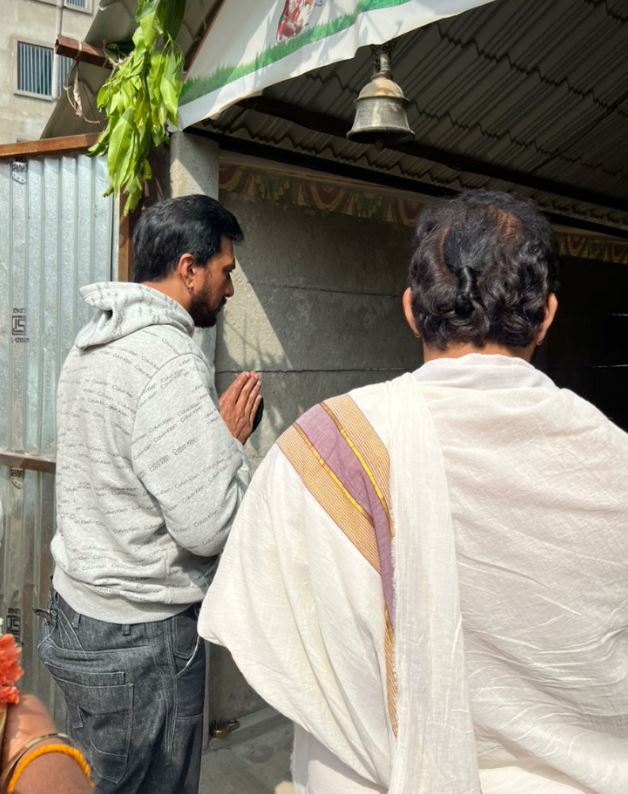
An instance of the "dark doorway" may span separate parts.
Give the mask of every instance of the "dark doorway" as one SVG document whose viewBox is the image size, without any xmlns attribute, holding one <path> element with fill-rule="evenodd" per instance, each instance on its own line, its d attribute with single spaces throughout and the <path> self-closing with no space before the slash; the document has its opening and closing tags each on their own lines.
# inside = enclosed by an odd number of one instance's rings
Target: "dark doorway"
<svg viewBox="0 0 628 794">
<path fill-rule="evenodd" d="M 555 325 L 549 336 L 545 362 L 543 367 L 559 386 L 571 389 L 594 404 L 621 428 L 628 431 L 628 266 L 586 259 L 561 258 L 559 309 Z"/>
</svg>

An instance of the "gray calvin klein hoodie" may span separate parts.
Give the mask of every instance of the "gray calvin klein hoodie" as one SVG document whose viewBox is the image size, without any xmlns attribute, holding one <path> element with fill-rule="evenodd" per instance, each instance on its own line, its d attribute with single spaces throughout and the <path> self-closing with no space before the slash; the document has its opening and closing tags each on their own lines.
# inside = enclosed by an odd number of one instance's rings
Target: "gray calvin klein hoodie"
<svg viewBox="0 0 628 794">
<path fill-rule="evenodd" d="M 134 623 L 165 618 L 202 599 L 239 504 L 250 479 L 249 466 L 240 444 L 231 436 L 220 416 L 209 363 L 193 339 L 193 319 L 179 304 L 152 288 L 132 283 L 98 283 L 81 289 L 84 300 L 99 312 L 79 333 L 62 369 L 58 391 L 57 416 L 57 530 L 51 546 L 56 565 L 53 586 L 75 610 L 90 617 L 116 623 Z"/>
</svg>

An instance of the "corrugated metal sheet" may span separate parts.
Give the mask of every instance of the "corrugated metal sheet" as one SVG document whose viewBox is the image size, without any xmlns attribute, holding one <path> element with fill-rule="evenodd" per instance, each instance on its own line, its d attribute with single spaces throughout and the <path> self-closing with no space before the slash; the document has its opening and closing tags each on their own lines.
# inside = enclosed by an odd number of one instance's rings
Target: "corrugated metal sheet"
<svg viewBox="0 0 628 794">
<path fill-rule="evenodd" d="M 628 167 L 620 144 L 628 135 L 628 3 L 587 0 L 558 0 L 552 3 L 540 3 L 536 0 L 501 0 L 429 26 L 399 39 L 393 53 L 393 73 L 410 100 L 409 119 L 420 143 L 616 196 L 628 199 Z M 350 120 L 353 113 L 352 101 L 370 74 L 370 53 L 362 50 L 355 59 L 274 87 L 269 93 L 282 100 Z"/>
<path fill-rule="evenodd" d="M 79 287 L 90 282 L 111 279 L 118 249 L 114 242 L 115 201 L 101 196 L 107 186 L 105 162 L 82 155 L 51 157 L 34 157 L 23 160 L 0 160 L 0 216 L 3 226 L 0 236 L 0 450 L 52 456 L 55 442 L 55 394 L 59 370 L 79 327 L 87 321 L 89 310 L 80 298 Z M 36 691 L 51 703 L 52 689 L 37 660 L 35 650 L 38 626 L 31 607 L 44 606 L 51 571 L 48 548 L 54 524 L 54 475 L 13 469 L 0 466 L 0 498 L 3 508 L 0 555 L 0 614 L 24 643 L 25 687 Z"/>
<path fill-rule="evenodd" d="M 233 109 L 226 112 L 219 121 L 207 125 L 208 129 L 227 133 L 231 136 L 249 141 L 255 141 L 314 156 L 329 161 L 329 172 L 334 173 L 334 163 L 339 162 L 397 175 L 420 182 L 457 190 L 483 187 L 487 189 L 510 190 L 513 186 L 509 181 L 462 171 L 421 158 L 384 148 L 380 151 L 374 147 L 368 147 L 301 127 L 295 124 L 250 110 Z M 556 194 L 519 186 L 516 193 L 533 198 L 545 211 L 554 212 L 574 219 L 595 220 L 611 227 L 616 226 L 622 228 L 628 227 L 628 215 L 620 210 L 595 205 Z"/>
<path fill-rule="evenodd" d="M 365 167 L 370 167 L 448 187 L 510 187 L 508 182 L 446 166 L 447 155 L 459 155 L 622 200 L 628 200 L 628 167 L 625 156 L 625 142 L 628 138 L 628 2 L 599 2 L 595 0 L 559 0 L 553 3 L 540 3 L 536 0 L 499 0 L 493 3 L 434 24 L 398 39 L 393 50 L 393 73 L 409 100 L 408 116 L 418 142 L 443 152 L 443 162 L 404 155 L 388 150 L 380 151 L 248 110 L 233 109 L 223 114 L 213 128 L 225 133 Z M 286 103 L 340 119 L 350 126 L 353 116 L 353 100 L 372 72 L 371 53 L 364 48 L 352 60 L 321 69 L 269 88 L 264 94 Z M 555 195 L 541 190 L 522 189 L 545 207 L 578 218 L 593 219 L 614 225 L 628 226 L 627 212 Z"/>
</svg>

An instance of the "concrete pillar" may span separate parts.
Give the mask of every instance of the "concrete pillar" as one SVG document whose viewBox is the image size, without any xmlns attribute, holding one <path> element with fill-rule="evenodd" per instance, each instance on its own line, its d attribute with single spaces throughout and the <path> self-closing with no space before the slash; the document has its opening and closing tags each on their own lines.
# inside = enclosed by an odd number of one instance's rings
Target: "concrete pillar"
<svg viewBox="0 0 628 794">
<path fill-rule="evenodd" d="M 171 137 L 171 156 L 170 179 L 171 194 L 173 197 L 199 193 L 218 199 L 219 193 L 219 148 L 217 143 L 210 139 L 183 132 L 175 132 Z"/>
<path fill-rule="evenodd" d="M 170 147 L 171 152 L 170 163 L 170 194 L 173 198 L 193 194 L 202 194 L 218 199 L 219 193 L 219 148 L 216 142 L 210 139 L 183 132 L 176 132 L 171 136 Z M 193 337 L 208 358 L 210 365 L 214 368 L 216 344 L 216 328 L 196 329 Z"/>
</svg>

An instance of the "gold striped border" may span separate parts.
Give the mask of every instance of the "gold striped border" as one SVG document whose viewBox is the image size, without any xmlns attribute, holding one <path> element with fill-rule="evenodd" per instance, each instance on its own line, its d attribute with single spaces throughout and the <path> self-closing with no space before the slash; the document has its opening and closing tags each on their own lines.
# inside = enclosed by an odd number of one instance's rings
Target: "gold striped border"
<svg viewBox="0 0 628 794">
<path fill-rule="evenodd" d="M 301 478 L 305 486 L 328 514 L 375 570 L 379 573 L 379 555 L 374 529 L 371 518 L 346 490 L 335 474 L 325 462 L 302 429 L 295 423 L 276 442 Z M 380 438 L 352 399 L 345 395 L 322 404 L 361 462 L 386 510 L 392 532 L 388 505 L 389 471 L 389 460 L 388 453 Z M 393 734 L 397 736 L 396 684 L 394 666 L 394 631 L 387 607 L 385 617 L 384 651 L 386 670 L 387 707 Z M 340 423 L 340 415 L 351 425 L 351 439 Z"/>
<path fill-rule="evenodd" d="M 322 403 L 322 407 L 326 411 L 358 458 L 373 486 L 376 493 L 382 504 L 390 526 L 391 536 L 395 536 L 391 517 L 390 506 L 390 467 L 388 451 L 380 438 L 366 417 L 349 395 L 342 395 Z M 350 436 L 345 428 L 350 428 Z"/>
<path fill-rule="evenodd" d="M 394 532 L 390 508 L 390 466 L 388 450 L 366 417 L 349 395 L 342 395 L 321 403 L 322 407 L 334 422 L 337 428 L 358 459 L 369 479 L 384 509 L 388 522 L 392 539 Z M 397 735 L 396 688 L 394 664 L 394 632 L 389 612 L 386 607 L 384 646 L 386 669 L 387 703 L 390 722 L 395 736 Z"/>
<path fill-rule="evenodd" d="M 277 443 L 301 478 L 305 486 L 363 556 L 379 574 L 379 555 L 373 525 L 369 515 L 350 495 L 321 457 L 301 428 L 295 424 L 290 427 L 279 439 Z"/>
<path fill-rule="evenodd" d="M 397 698 L 396 683 L 394 664 L 394 631 L 388 610 L 386 607 L 385 618 L 385 626 L 384 648 L 386 667 L 387 702 L 389 718 L 394 735 L 397 736 L 398 727 L 396 702 Z"/>
</svg>

